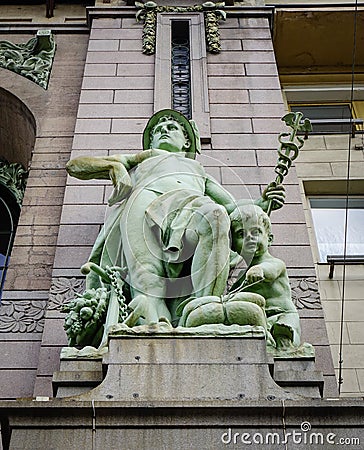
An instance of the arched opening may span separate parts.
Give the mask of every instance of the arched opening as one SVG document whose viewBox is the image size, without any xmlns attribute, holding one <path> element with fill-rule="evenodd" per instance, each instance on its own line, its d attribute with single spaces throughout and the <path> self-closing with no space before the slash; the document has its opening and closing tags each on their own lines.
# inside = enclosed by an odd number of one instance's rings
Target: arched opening
<svg viewBox="0 0 364 450">
<path fill-rule="evenodd" d="M 34 146 L 36 133 L 36 126 L 34 117 L 26 105 L 18 98 L 4 89 L 0 88 L 0 300 L 4 285 L 5 277 L 9 264 L 11 251 L 15 236 L 16 228 L 18 224 L 29 164 Z"/>
<path fill-rule="evenodd" d="M 10 254 L 20 213 L 20 206 L 11 191 L 0 183 L 0 215 L 1 219 L 0 224 L 0 299 L 4 283 L 7 269 L 9 265 Z"/>
<path fill-rule="evenodd" d="M 5 89 L 0 88 L 0 157 L 11 163 L 18 162 L 26 169 L 28 168 L 35 142 L 36 130 L 36 123 L 33 115 L 27 106 L 17 97 Z"/>
</svg>

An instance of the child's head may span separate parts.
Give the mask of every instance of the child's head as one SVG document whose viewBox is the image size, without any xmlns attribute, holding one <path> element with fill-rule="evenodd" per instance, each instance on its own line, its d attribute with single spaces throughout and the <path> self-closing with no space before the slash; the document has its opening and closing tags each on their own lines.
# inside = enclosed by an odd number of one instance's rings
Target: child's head
<svg viewBox="0 0 364 450">
<path fill-rule="evenodd" d="M 245 257 L 260 255 L 266 252 L 273 239 L 273 235 L 271 233 L 271 223 L 267 214 L 257 205 L 244 205 L 235 208 L 230 215 L 232 236 L 232 249 Z"/>
</svg>

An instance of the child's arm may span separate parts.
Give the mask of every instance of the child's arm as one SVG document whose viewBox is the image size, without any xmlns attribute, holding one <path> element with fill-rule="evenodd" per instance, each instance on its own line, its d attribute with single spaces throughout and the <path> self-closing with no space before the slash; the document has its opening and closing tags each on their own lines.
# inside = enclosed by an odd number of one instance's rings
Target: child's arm
<svg viewBox="0 0 364 450">
<path fill-rule="evenodd" d="M 264 261 L 256 265 L 254 265 L 248 269 L 245 276 L 247 284 L 251 284 L 259 281 L 263 281 L 272 282 L 278 278 L 286 269 L 284 262 L 280 259 L 271 257 L 271 258 Z"/>
</svg>

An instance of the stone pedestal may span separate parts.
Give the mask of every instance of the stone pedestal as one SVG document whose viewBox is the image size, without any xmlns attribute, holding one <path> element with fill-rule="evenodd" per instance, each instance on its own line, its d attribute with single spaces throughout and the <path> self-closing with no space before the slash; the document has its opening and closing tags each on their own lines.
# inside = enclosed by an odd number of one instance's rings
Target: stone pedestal
<svg viewBox="0 0 364 450">
<path fill-rule="evenodd" d="M 171 335 L 154 333 L 111 335 L 109 341 L 109 352 L 103 357 L 101 370 L 101 360 L 65 359 L 61 361 L 61 370 L 54 374 L 53 383 L 58 397 L 76 396 L 81 400 L 151 402 L 166 402 L 185 401 L 202 402 L 216 400 L 240 401 L 244 399 L 256 400 L 261 399 L 297 399 L 303 396 L 313 398 L 322 395 L 323 380 L 322 374 L 315 371 L 314 358 L 304 358 L 289 360 L 275 360 L 267 355 L 264 334 L 258 330 L 253 330 L 242 338 L 234 334 L 216 335 Z"/>
<path fill-rule="evenodd" d="M 100 384 L 103 380 L 102 359 L 66 359 L 61 360 L 59 371 L 54 372 L 53 377 L 53 394 L 59 398 L 68 397 L 81 394 L 94 388 Z"/>
<path fill-rule="evenodd" d="M 322 372 L 316 370 L 314 357 L 309 357 L 307 358 L 275 358 L 274 365 L 273 377 L 275 381 L 279 386 L 303 397 L 316 398 L 323 397 L 324 379 Z"/>
<path fill-rule="evenodd" d="M 284 399 L 297 397 L 280 388 L 271 377 L 269 367 L 270 361 L 266 353 L 266 344 L 264 338 L 212 337 L 148 337 L 110 336 L 109 352 L 102 362 L 107 368 L 106 377 L 98 387 L 78 397 L 84 399 L 126 401 L 160 401 L 164 402 L 181 401 L 231 400 L 271 398 Z"/>
<path fill-rule="evenodd" d="M 26 401 L 1 403 L 3 441 L 7 450 L 27 450 L 41 449 L 68 450 L 79 449 L 152 450 L 188 449 L 211 450 L 247 447 L 280 450 L 301 448 L 304 438 L 314 449 L 319 445 L 325 448 L 342 439 L 359 439 L 351 442 L 360 446 L 363 441 L 363 403 L 309 398 L 319 397 L 323 379 L 315 370 L 313 358 L 275 360 L 267 356 L 264 334 L 253 329 L 242 338 L 236 335 L 198 336 L 157 333 L 110 335 L 109 351 L 102 359 L 64 359 L 61 363 L 61 370 L 54 375 L 54 385 L 59 397 L 48 401 Z"/>
</svg>

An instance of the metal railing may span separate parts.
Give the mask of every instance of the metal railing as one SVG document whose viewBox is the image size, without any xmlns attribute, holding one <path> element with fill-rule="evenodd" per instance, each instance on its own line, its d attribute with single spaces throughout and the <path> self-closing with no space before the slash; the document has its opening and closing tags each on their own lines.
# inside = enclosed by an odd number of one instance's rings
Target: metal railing
<svg viewBox="0 0 364 450">
<path fill-rule="evenodd" d="M 353 138 L 358 134 L 364 134 L 364 129 L 359 130 L 357 127 L 361 125 L 363 128 L 364 120 L 360 118 L 354 119 L 347 118 L 345 119 L 310 119 L 311 123 L 313 128 L 309 135 L 326 134 L 346 134 L 350 131 Z M 347 130 L 315 130 L 315 125 L 337 125 L 348 126 Z M 307 137 L 305 134 L 305 138 Z"/>
<path fill-rule="evenodd" d="M 329 274 L 329 278 L 332 279 L 333 277 L 335 264 L 340 265 L 358 265 L 363 264 L 364 266 L 364 255 L 327 255 L 327 261 L 330 265 Z"/>
</svg>

